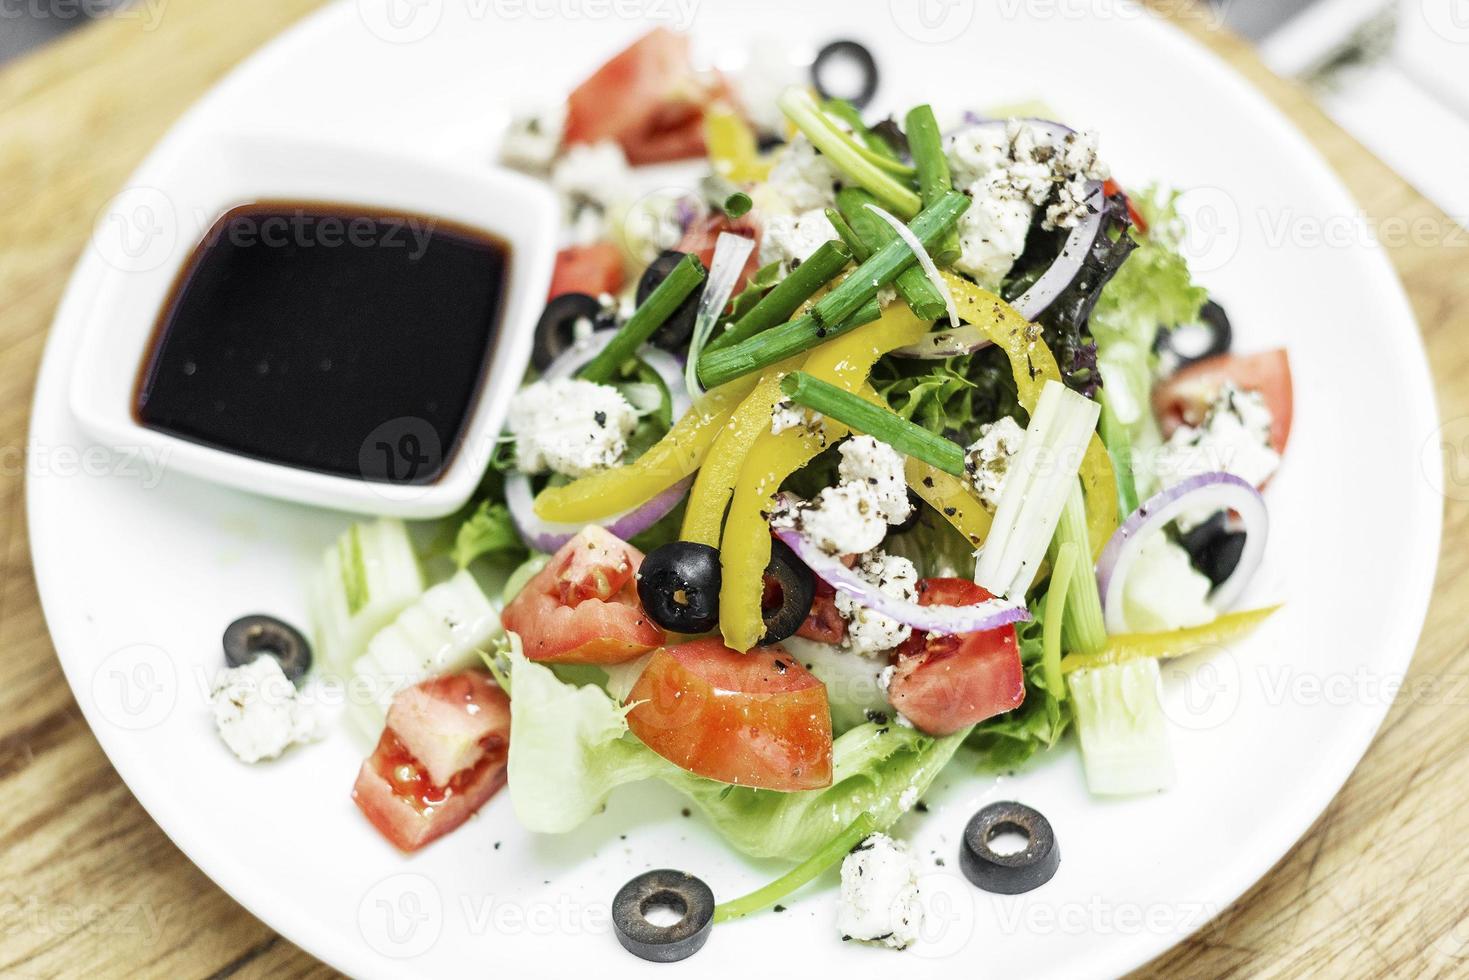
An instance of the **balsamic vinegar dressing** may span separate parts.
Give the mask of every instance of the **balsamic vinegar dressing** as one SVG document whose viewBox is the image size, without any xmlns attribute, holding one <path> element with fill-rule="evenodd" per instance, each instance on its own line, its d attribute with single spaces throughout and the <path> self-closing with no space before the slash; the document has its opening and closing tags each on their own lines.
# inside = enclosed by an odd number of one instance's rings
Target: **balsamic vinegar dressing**
<svg viewBox="0 0 1469 980">
<path fill-rule="evenodd" d="M 507 244 L 488 234 L 439 219 L 347 205 L 275 202 L 239 206 L 219 219 L 185 267 L 159 320 L 136 390 L 134 410 L 140 424 L 187 440 L 273 463 L 378 482 L 421 484 L 434 482 L 447 469 L 476 405 L 499 331 L 510 257 Z"/>
</svg>

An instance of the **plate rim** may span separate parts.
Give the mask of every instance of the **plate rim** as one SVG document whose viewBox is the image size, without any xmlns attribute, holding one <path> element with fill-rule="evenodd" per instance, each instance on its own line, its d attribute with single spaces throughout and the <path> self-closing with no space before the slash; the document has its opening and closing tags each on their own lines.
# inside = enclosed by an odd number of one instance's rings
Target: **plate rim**
<svg viewBox="0 0 1469 980">
<path fill-rule="evenodd" d="M 283 913 L 267 887 L 232 873 L 233 867 L 198 829 L 160 820 L 156 813 L 167 809 L 141 776 L 145 768 L 108 744 L 121 738 L 81 693 L 86 688 L 80 658 L 63 655 L 58 637 L 69 632 L 57 619 L 49 594 L 62 587 L 61 574 L 39 542 L 46 536 L 34 502 L 45 478 L 28 469 L 24 492 L 27 526 L 38 596 L 57 657 L 77 704 L 110 764 L 161 831 L 216 885 L 266 925 L 323 962 L 355 975 L 411 974 L 409 963 L 378 956 L 363 942 L 328 941 L 329 931 L 308 929 Z M 1234 860 L 1212 879 L 1219 901 L 1185 933 L 1158 935 L 1142 932 L 1102 946 L 1092 962 L 1097 975 L 1118 975 L 1146 964 L 1189 938 L 1229 907 L 1283 859 L 1315 823 L 1344 786 L 1370 746 L 1392 704 L 1363 705 L 1353 716 L 1355 739 L 1338 738 L 1311 780 L 1302 780 L 1289 813 L 1298 819 L 1281 818 L 1264 827 L 1269 845 L 1252 847 L 1253 860 Z M 1184 29 L 1149 11 L 1132 26 L 1190 51 L 1207 82 L 1256 112 L 1256 118 L 1289 153 L 1288 166 L 1320 175 L 1320 192 L 1350 213 L 1358 210 L 1353 196 L 1324 156 L 1257 86 Z M 336 0 L 299 19 L 248 56 L 200 96 L 167 131 L 121 185 L 130 187 L 152 168 L 155 160 L 201 125 L 214 104 L 295 46 L 307 47 L 350 12 L 354 0 Z M 1431 487 L 1441 481 L 1442 459 L 1425 455 L 1426 499 L 1436 502 L 1421 518 L 1412 552 L 1432 559 L 1413 566 L 1406 594 L 1413 599 L 1412 611 L 1396 618 L 1392 649 L 1400 651 L 1382 668 L 1408 672 L 1430 607 L 1441 548 L 1444 501 Z M 1372 276 L 1368 289 L 1397 312 L 1393 322 L 1411 336 L 1401 363 L 1411 392 L 1403 404 L 1409 418 L 1436 432 L 1441 421 L 1422 332 L 1403 286 L 1384 249 L 1363 253 Z M 97 278 L 102 259 L 86 247 L 65 288 L 47 339 L 32 403 L 28 438 L 33 445 L 56 406 L 43 403 L 43 394 L 64 404 L 65 349 L 79 341 L 69 339 L 90 298 L 89 283 Z"/>
</svg>

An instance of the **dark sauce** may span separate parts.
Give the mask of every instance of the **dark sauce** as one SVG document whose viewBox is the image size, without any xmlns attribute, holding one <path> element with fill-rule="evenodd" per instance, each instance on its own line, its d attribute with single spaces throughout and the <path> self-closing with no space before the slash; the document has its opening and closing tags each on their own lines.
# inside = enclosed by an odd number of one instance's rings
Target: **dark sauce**
<svg viewBox="0 0 1469 980">
<path fill-rule="evenodd" d="M 433 483 L 449 467 L 477 402 L 500 328 L 510 258 L 507 244 L 491 235 L 441 219 L 353 206 L 278 202 L 244 205 L 221 216 L 188 262 L 161 316 L 138 381 L 134 408 L 140 424 L 190 441 L 270 462 L 323 473 L 389 483 Z"/>
</svg>

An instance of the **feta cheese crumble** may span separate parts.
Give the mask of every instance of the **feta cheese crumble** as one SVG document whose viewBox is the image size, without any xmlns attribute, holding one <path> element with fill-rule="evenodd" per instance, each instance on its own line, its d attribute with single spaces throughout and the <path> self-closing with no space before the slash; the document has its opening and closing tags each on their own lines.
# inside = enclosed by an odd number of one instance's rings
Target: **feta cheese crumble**
<svg viewBox="0 0 1469 980">
<path fill-rule="evenodd" d="M 797 528 L 819 548 L 833 555 L 859 554 L 877 548 L 886 536 L 888 525 L 881 515 L 873 496 L 863 484 L 842 483 L 822 490 L 814 501 L 798 504 L 789 518 Z"/>
<path fill-rule="evenodd" d="M 568 215 L 576 215 L 580 209 L 589 206 L 605 211 L 617 200 L 626 195 L 630 177 L 630 170 L 623 150 L 616 142 L 605 140 L 596 143 L 572 145 L 554 165 L 551 174 L 551 186 L 562 196 Z"/>
<path fill-rule="evenodd" d="M 837 610 L 848 623 L 842 647 L 865 656 L 879 656 L 893 649 L 911 636 L 912 628 L 865 606 L 855 597 L 839 589 L 834 600 Z M 878 548 L 861 556 L 853 569 L 866 581 L 887 595 L 908 601 L 916 601 L 918 577 L 914 563 L 906 557 L 890 555 Z"/>
<path fill-rule="evenodd" d="M 837 449 L 841 457 L 838 471 L 842 482 L 863 484 L 868 487 L 881 517 L 889 524 L 900 524 L 910 516 L 912 508 L 907 489 L 904 457 L 889 445 L 867 435 L 858 435 L 848 439 Z"/>
<path fill-rule="evenodd" d="M 293 744 L 315 740 L 320 737 L 320 720 L 311 706 L 298 698 L 295 686 L 287 679 L 276 657 L 261 655 L 247 665 L 222 670 L 216 676 L 210 694 L 210 704 L 220 738 L 242 762 L 252 763 L 277 757 Z"/>
<path fill-rule="evenodd" d="M 543 174 L 550 171 L 554 163 L 563 137 L 567 105 L 563 102 L 540 111 L 511 119 L 500 149 L 500 160 L 508 166 L 534 174 Z"/>
<path fill-rule="evenodd" d="M 878 832 L 868 837 L 848 854 L 842 864 L 837 929 L 844 938 L 881 944 L 900 951 L 918 940 L 923 915 L 918 886 L 918 865 L 905 844 Z"/>
<path fill-rule="evenodd" d="M 823 416 L 806 407 L 796 405 L 791 399 L 783 399 L 776 404 L 772 417 L 771 433 L 777 435 L 792 429 L 803 429 L 817 435 L 823 433 Z"/>
<path fill-rule="evenodd" d="M 1022 253 L 1036 211 L 1043 208 L 1042 229 L 1073 228 L 1090 213 L 1086 200 L 1086 183 L 1107 178 L 1108 170 L 1098 157 L 1096 133 L 1067 133 L 1058 142 L 1044 130 L 1012 118 L 1002 130 L 996 125 L 976 125 L 961 130 L 947 139 L 946 152 L 955 184 L 972 197 L 973 204 L 957 223 L 961 254 L 954 264 L 988 288 L 997 288 Z"/>
<path fill-rule="evenodd" d="M 979 431 L 979 438 L 967 448 L 965 459 L 965 467 L 971 481 L 985 506 L 992 511 L 997 509 L 1011 462 L 1024 444 L 1025 431 L 1012 417 L 1006 416 L 993 423 L 982 425 Z"/>
<path fill-rule="evenodd" d="M 768 180 L 762 189 L 761 211 L 796 214 L 820 210 L 835 204 L 836 190 L 841 178 L 837 170 L 814 146 L 805 136 L 797 136 L 789 142 L 771 169 Z"/>
<path fill-rule="evenodd" d="M 1270 433 L 1273 417 L 1261 393 L 1241 390 L 1227 382 L 1211 404 L 1200 427 L 1180 426 L 1158 452 L 1156 471 L 1160 486 L 1167 488 L 1193 476 L 1213 472 L 1227 472 L 1258 487 L 1268 479 L 1280 465 L 1281 457 L 1270 445 Z M 1208 520 L 1214 513 L 1206 509 L 1184 512 L 1175 522 L 1180 530 L 1187 531 Z"/>
<path fill-rule="evenodd" d="M 889 524 L 899 524 L 911 515 L 911 504 L 907 496 L 903 457 L 889 446 L 869 436 L 855 436 L 840 445 L 839 484 L 822 490 L 813 501 L 798 503 L 784 513 L 776 515 L 776 521 L 799 530 L 822 550 L 835 555 L 862 554 L 877 548 L 886 536 Z"/>
<path fill-rule="evenodd" d="M 512 402 L 506 426 L 515 439 L 517 468 L 532 475 L 548 470 L 575 478 L 615 465 L 627 449 L 627 440 L 637 425 L 636 411 L 616 389 L 576 378 L 537 382 L 522 390 Z"/>
<path fill-rule="evenodd" d="M 778 214 L 770 217 L 765 221 L 760 247 L 760 262 L 762 266 L 778 262 L 787 270 L 809 259 L 824 243 L 839 237 L 822 209 L 813 209 L 793 216 Z"/>
</svg>

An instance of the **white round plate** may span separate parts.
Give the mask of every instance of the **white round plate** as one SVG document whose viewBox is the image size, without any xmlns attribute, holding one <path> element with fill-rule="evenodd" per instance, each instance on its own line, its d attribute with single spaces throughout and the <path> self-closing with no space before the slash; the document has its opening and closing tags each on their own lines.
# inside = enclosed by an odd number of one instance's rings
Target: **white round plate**
<svg viewBox="0 0 1469 980">
<path fill-rule="evenodd" d="M 627 12 L 693 31 L 702 58 L 734 67 L 756 37 L 812 45 L 843 35 L 869 43 L 883 67 L 882 105 L 991 106 L 1039 96 L 1075 125 L 1098 128 L 1115 174 L 1133 186 L 1157 178 L 1189 189 L 1197 270 L 1233 314 L 1239 350 L 1288 345 L 1295 373 L 1296 425 L 1285 467 L 1267 491 L 1275 523 L 1266 564 L 1246 602 L 1285 599 L 1287 607 L 1246 642 L 1166 672 L 1178 784 L 1158 797 L 1108 802 L 1087 795 L 1077 752 L 1069 743 L 1015 777 L 980 777 L 960 759 L 901 830 L 925 859 L 929 935 L 902 955 L 839 941 L 831 887 L 812 889 L 784 911 L 718 927 L 702 954 L 659 975 L 717 977 L 901 971 L 905 977 L 1114 975 L 1148 961 L 1224 908 L 1280 859 L 1330 801 L 1368 745 L 1412 656 L 1434 573 L 1442 497 L 1430 382 L 1413 318 L 1384 257 L 1359 233 L 1359 211 L 1322 161 L 1266 101 L 1192 41 L 1124 4 L 753 2 L 642 0 L 604 4 L 503 0 L 362 0 L 328 7 L 258 54 L 200 103 L 132 179 L 128 193 L 149 207 L 168 205 L 168 189 L 150 178 L 173 150 L 203 131 L 302 136 L 457 161 L 487 160 L 512 107 L 550 102 L 648 25 Z M 93 286 L 121 245 L 109 223 L 82 260 L 55 324 L 36 395 L 29 490 L 31 537 L 41 594 L 65 674 L 104 749 L 139 800 L 187 855 L 248 909 L 308 951 L 352 975 L 638 976 L 651 968 L 622 951 L 608 929 L 607 904 L 622 881 L 649 866 L 688 868 L 730 898 L 780 870 L 738 858 L 661 786 L 626 789 L 578 833 L 538 839 L 518 829 L 503 793 L 464 828 L 412 858 L 395 853 L 356 811 L 348 792 L 369 745 L 344 729 L 267 766 L 240 766 L 215 738 L 205 707 L 205 680 L 220 663 L 219 632 L 237 614 L 265 610 L 302 622 L 306 573 L 348 519 L 209 486 L 123 447 L 91 447 L 69 417 L 66 385 Z M 1018 798 L 1050 816 L 1065 858 L 1053 882 L 1024 897 L 979 894 L 956 875 L 957 832 L 979 803 Z"/>
</svg>

